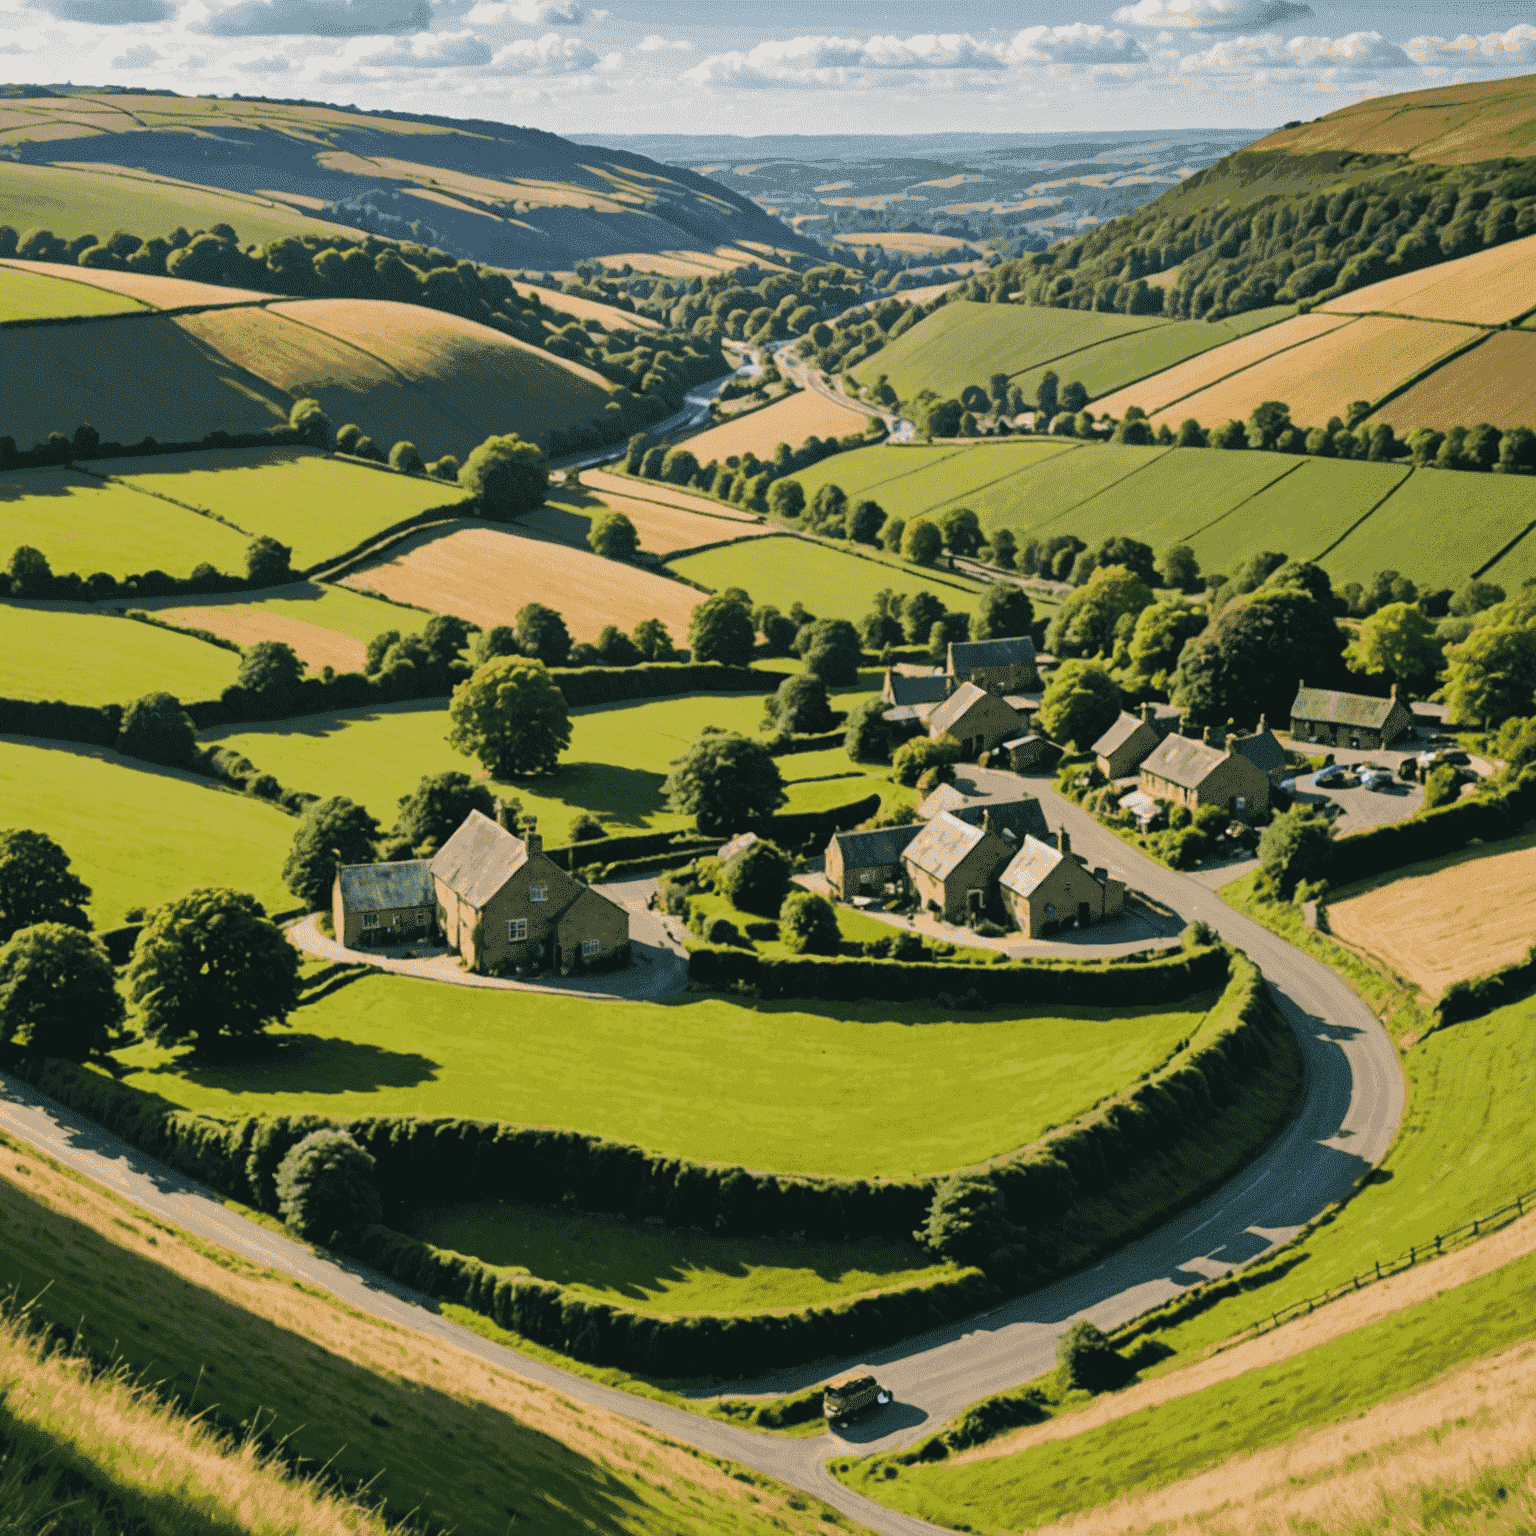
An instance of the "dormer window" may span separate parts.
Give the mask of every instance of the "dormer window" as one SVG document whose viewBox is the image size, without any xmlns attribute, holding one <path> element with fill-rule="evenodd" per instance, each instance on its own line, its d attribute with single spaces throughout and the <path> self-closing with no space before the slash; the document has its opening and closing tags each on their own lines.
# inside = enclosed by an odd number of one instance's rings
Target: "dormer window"
<svg viewBox="0 0 1536 1536">
<path fill-rule="evenodd" d="M 536 884 L 530 887 L 529 897 L 530 901 L 535 903 L 548 901 L 548 884 Z"/>
</svg>

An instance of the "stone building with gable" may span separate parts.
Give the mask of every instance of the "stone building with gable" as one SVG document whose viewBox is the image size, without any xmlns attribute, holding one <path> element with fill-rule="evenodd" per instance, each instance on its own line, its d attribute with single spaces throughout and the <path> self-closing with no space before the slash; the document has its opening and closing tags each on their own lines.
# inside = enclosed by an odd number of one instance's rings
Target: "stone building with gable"
<svg viewBox="0 0 1536 1536">
<path fill-rule="evenodd" d="M 1176 734 L 1169 736 L 1141 763 L 1139 790 L 1147 796 L 1187 806 L 1191 811 L 1203 806 L 1218 805 L 1232 815 L 1246 815 L 1269 807 L 1271 782 L 1268 774 L 1236 750 L 1220 727 L 1207 729 L 1204 741 Z"/>
<path fill-rule="evenodd" d="M 1386 747 L 1413 727 L 1412 711 L 1398 699 L 1395 683 L 1386 699 L 1333 689 L 1310 688 L 1302 680 L 1291 709 L 1290 734 L 1296 743 L 1321 744 L 1368 750 Z"/>
</svg>

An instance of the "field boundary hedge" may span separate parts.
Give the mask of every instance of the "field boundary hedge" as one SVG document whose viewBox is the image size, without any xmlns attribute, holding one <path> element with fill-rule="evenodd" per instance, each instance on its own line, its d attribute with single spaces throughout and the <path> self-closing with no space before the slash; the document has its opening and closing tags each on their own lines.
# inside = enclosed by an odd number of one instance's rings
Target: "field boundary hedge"
<svg viewBox="0 0 1536 1536">
<path fill-rule="evenodd" d="M 1536 990 L 1536 945 L 1532 945 L 1522 959 L 1474 977 L 1454 982 L 1443 993 L 1436 1010 L 1433 1031 L 1489 1013 L 1496 1009 L 1521 1000 Z"/>
</svg>

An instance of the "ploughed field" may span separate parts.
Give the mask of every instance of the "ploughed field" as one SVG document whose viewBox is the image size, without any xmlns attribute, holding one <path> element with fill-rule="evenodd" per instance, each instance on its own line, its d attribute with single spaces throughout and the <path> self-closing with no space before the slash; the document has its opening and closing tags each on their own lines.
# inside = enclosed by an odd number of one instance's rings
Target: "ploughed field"
<svg viewBox="0 0 1536 1536">
<path fill-rule="evenodd" d="M 600 1005 L 563 995 L 463 988 L 373 973 L 297 1011 L 265 1055 L 231 1065 L 195 1065 L 147 1043 L 117 1053 L 130 1084 L 188 1108 L 222 1116 L 261 1113 L 461 1116 L 578 1129 L 680 1156 L 791 1173 L 887 1177 L 948 1171 L 1028 1143 L 1158 1066 L 1196 1031 L 1213 998 L 1199 997 L 1181 1009 L 988 1010 L 956 1022 L 940 1003 L 842 1005 L 822 1011 L 807 1003 L 750 1007 L 715 998 L 659 1004 L 618 1000 Z"/>
</svg>

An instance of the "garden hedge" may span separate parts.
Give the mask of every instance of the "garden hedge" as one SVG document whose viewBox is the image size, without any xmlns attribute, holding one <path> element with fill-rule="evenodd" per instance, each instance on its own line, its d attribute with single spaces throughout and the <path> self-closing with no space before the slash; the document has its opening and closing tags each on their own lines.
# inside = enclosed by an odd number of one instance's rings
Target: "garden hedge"
<svg viewBox="0 0 1536 1536">
<path fill-rule="evenodd" d="M 1476 1017 L 1521 1000 L 1536 990 L 1536 945 L 1532 945 L 1523 959 L 1487 973 L 1453 983 L 1446 989 L 1437 1007 L 1435 1028 L 1440 1028 Z"/>
</svg>

